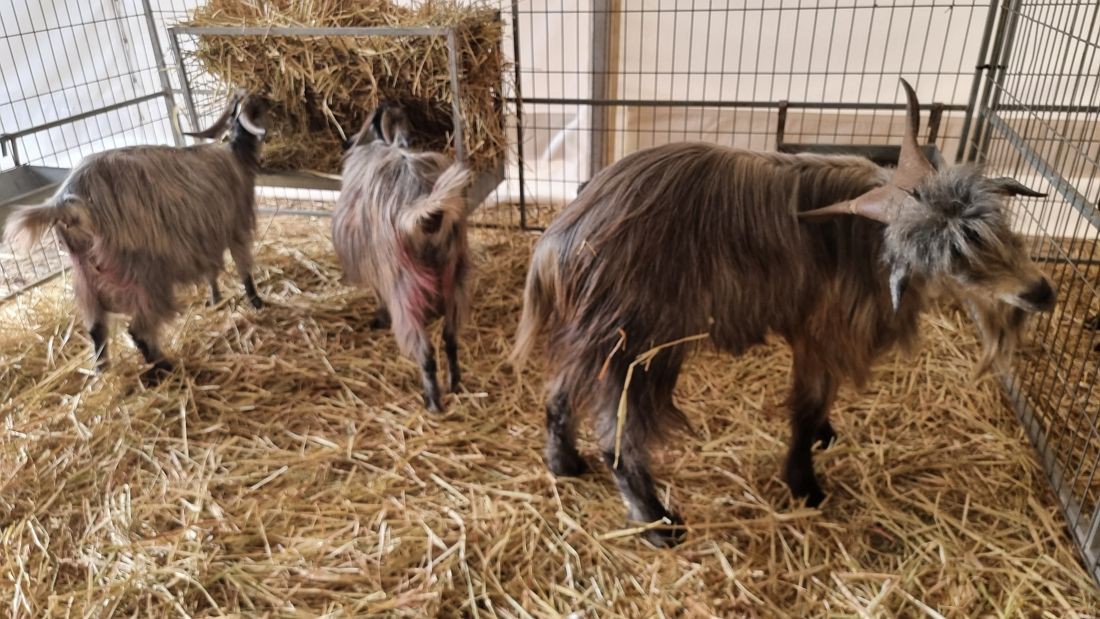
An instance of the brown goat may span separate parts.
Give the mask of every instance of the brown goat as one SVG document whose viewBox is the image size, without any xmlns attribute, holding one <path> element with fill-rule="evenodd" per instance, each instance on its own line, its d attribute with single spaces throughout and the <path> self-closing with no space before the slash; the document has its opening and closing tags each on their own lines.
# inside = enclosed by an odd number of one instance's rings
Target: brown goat
<svg viewBox="0 0 1100 619">
<path fill-rule="evenodd" d="M 180 148 L 165 146 L 134 146 L 102 152 L 85 158 L 71 173 L 48 203 L 18 210 L 9 221 L 4 237 L 18 247 L 28 248 L 53 225 L 71 258 L 77 303 L 93 341 L 97 369 L 107 361 L 108 311 L 133 316 L 128 332 L 147 362 L 154 365 L 141 376 L 148 385 L 156 382 L 172 370 L 172 364 L 164 358 L 157 341 L 160 327 L 179 312 L 175 292 L 177 286 L 202 281 L 209 282 L 213 304 L 221 300 L 215 277 L 224 267 L 224 252 L 228 247 L 253 306 L 262 307 L 252 276 L 252 243 L 255 220 L 254 183 L 264 130 L 256 124 L 265 107 L 262 99 L 238 93 L 213 126 L 195 137 L 220 137 L 229 128 L 233 133 L 227 144 L 206 144 Z"/>
<path fill-rule="evenodd" d="M 467 302 L 465 289 L 468 261 L 465 189 L 470 177 L 466 170 L 438 152 L 412 152 L 403 146 L 408 145 L 409 126 L 401 107 L 385 105 L 377 109 L 344 156 L 343 179 L 332 228 L 333 244 L 349 282 L 374 287 L 381 305 L 370 325 L 376 328 L 391 327 L 401 351 L 417 360 L 421 368 L 425 405 L 432 411 L 443 410 L 436 374 L 436 354 L 426 329 L 440 315 L 444 320 L 443 336 L 452 392 L 459 387 L 461 377 L 457 359 L 458 333 Z"/>
<path fill-rule="evenodd" d="M 934 171 L 918 149 L 914 138 L 919 120 L 915 93 L 905 83 L 910 121 L 895 175 L 862 158 L 749 152 L 703 143 L 673 144 L 633 153 L 598 174 L 548 228 L 534 248 L 514 358 L 528 357 L 538 333 L 549 332 L 546 461 L 556 475 L 580 475 L 588 468 L 575 446 L 574 409 L 592 411 L 605 462 L 611 467 L 632 519 L 648 523 L 665 519 L 673 526 L 651 529 L 646 536 L 657 546 L 679 542 L 682 520 L 659 501 L 647 462 L 649 443 L 686 420 L 673 401 L 673 391 L 689 346 L 680 345 L 661 350 L 647 364 L 635 366 L 626 397 L 626 413 L 618 450 L 615 445 L 619 403 L 631 363 L 652 347 L 703 333 L 720 349 L 739 355 L 775 332 L 793 348 L 793 380 L 788 402 L 793 432 L 784 476 L 794 495 L 815 507 L 825 498 L 813 471 L 811 447 L 835 437 L 828 417 L 840 380 L 865 381 L 875 357 L 895 345 L 907 346 L 915 340 L 924 299 L 934 286 L 948 286 L 973 304 L 986 341 L 984 367 L 1006 360 L 1023 328 L 1025 312 L 1050 310 L 1056 297 L 1048 281 L 1028 257 L 1001 208 L 1004 195 L 1037 195 L 1009 179 L 986 179 L 967 166 Z"/>
</svg>

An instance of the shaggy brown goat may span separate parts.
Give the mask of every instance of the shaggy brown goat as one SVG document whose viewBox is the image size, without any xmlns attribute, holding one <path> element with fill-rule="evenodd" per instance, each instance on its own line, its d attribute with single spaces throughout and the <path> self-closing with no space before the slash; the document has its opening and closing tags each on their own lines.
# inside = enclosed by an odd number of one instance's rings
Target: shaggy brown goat
<svg viewBox="0 0 1100 619">
<path fill-rule="evenodd" d="M 457 390 L 461 379 L 457 356 L 457 337 L 467 302 L 465 289 L 468 259 L 465 189 L 469 180 L 468 171 L 438 152 L 413 152 L 404 147 L 410 131 L 401 107 L 386 104 L 378 109 L 355 138 L 344 157 L 342 186 L 332 226 L 333 243 L 348 280 L 353 284 L 373 286 L 382 305 L 370 325 L 376 328 L 391 327 L 401 351 L 417 360 L 421 368 L 425 405 L 432 411 L 443 410 L 437 379 L 436 353 L 426 329 L 440 315 L 444 320 L 443 340 L 449 366 L 450 390 Z"/>
<path fill-rule="evenodd" d="M 194 137 L 219 138 L 231 125 L 232 135 L 227 144 L 206 144 L 187 147 L 135 146 L 102 152 L 85 158 L 71 173 L 48 203 L 19 210 L 10 219 L 4 236 L 15 245 L 27 249 L 53 225 L 71 258 L 76 301 L 93 341 L 97 369 L 107 361 L 108 311 L 133 316 L 128 332 L 147 362 L 154 365 L 141 376 L 148 385 L 156 382 L 172 370 L 172 364 L 164 358 L 158 344 L 159 327 L 178 313 L 176 286 L 202 281 L 209 282 L 213 304 L 221 300 L 215 277 L 224 267 L 224 252 L 228 248 L 254 307 L 263 306 L 253 281 L 251 248 L 255 221 L 254 183 L 264 129 L 257 125 L 264 108 L 263 100 L 239 92 L 212 127 Z"/>
<path fill-rule="evenodd" d="M 1037 195 L 1009 179 L 988 179 L 965 167 L 934 171 L 914 141 L 919 119 L 915 94 L 907 83 L 909 121 L 898 168 L 893 175 L 862 158 L 749 152 L 703 143 L 671 144 L 633 153 L 598 174 L 548 228 L 534 248 L 514 357 L 525 359 L 540 331 L 550 333 L 546 459 L 555 475 L 582 475 L 588 468 L 575 446 L 574 409 L 592 411 L 604 459 L 612 471 L 634 521 L 683 523 L 659 501 L 647 461 L 649 444 L 686 419 L 673 403 L 673 391 L 689 346 L 668 347 L 632 372 L 620 445 L 616 448 L 618 409 L 631 362 L 652 347 L 703 333 L 720 349 L 739 355 L 775 332 L 793 348 L 793 382 L 788 400 L 793 431 L 784 476 L 794 495 L 815 507 L 825 498 L 812 469 L 811 447 L 835 437 L 828 416 L 840 380 L 865 381 L 875 357 L 895 345 L 909 346 L 917 336 L 918 316 L 932 286 L 948 286 L 974 305 L 986 341 L 985 367 L 1010 355 L 1029 312 L 1050 310 L 1056 297 L 1048 281 L 1028 257 L 1001 208 L 1004 195 Z M 647 536 L 655 545 L 676 544 L 683 532 L 676 526 L 649 530 Z"/>
</svg>

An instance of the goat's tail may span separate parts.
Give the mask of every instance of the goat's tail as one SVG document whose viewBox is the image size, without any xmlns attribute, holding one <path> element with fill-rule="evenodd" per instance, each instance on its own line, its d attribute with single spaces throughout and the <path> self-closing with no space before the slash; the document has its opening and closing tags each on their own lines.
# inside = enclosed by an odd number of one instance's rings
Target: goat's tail
<svg viewBox="0 0 1100 619">
<path fill-rule="evenodd" d="M 91 231 L 82 200 L 71 196 L 61 198 L 55 197 L 43 204 L 23 207 L 18 209 L 9 215 L 4 230 L 4 240 L 19 251 L 28 252 L 51 226 L 58 225 L 64 228 L 70 238 L 81 240 L 86 239 L 90 241 Z"/>
<path fill-rule="evenodd" d="M 535 248 L 526 281 L 522 314 L 517 331 L 516 341 L 510 357 L 511 361 L 518 366 L 522 366 L 534 347 L 536 339 L 543 330 L 555 306 L 558 276 L 558 258 L 556 248 L 550 243 L 538 243 Z"/>
<path fill-rule="evenodd" d="M 462 165 L 455 163 L 448 167 L 438 178 L 429 194 L 420 198 L 403 213 L 400 224 L 403 232 L 409 235 L 433 235 L 442 230 L 448 230 L 454 222 L 463 219 L 466 213 L 466 205 L 465 190 L 470 181 L 470 172 Z"/>
</svg>

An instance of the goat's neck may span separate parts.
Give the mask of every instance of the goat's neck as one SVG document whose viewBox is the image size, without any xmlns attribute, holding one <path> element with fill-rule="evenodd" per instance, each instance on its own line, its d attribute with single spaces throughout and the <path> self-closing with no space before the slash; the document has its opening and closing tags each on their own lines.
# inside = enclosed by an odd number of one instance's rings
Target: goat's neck
<svg viewBox="0 0 1100 619">
<path fill-rule="evenodd" d="M 251 133 L 239 126 L 237 126 L 229 143 L 230 148 L 234 154 L 243 164 L 248 171 L 255 173 L 259 168 L 259 140 Z"/>
</svg>

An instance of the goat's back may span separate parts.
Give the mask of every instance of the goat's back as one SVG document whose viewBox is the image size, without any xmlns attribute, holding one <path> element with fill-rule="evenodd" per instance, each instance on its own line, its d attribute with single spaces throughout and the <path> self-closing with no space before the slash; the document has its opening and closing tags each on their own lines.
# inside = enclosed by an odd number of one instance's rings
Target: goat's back
<svg viewBox="0 0 1100 619">
<path fill-rule="evenodd" d="M 361 285 L 372 285 L 385 294 L 395 280 L 398 267 L 395 258 L 395 250 L 399 242 L 398 219 L 403 210 L 430 193 L 440 175 L 451 163 L 447 157 L 438 153 L 409 153 L 379 142 L 352 148 L 345 157 L 342 185 L 333 220 L 333 245 L 349 282 Z"/>
<path fill-rule="evenodd" d="M 763 340 L 769 331 L 790 333 L 812 308 L 814 291 L 839 274 L 844 252 L 876 256 L 881 231 L 875 223 L 854 218 L 818 225 L 800 224 L 795 212 L 857 196 L 885 180 L 885 172 L 863 158 L 800 156 L 742 151 L 699 142 L 658 147 L 632 154 L 597 175 L 575 201 L 562 212 L 539 241 L 535 254 L 556 256 L 557 300 L 549 325 L 552 333 L 551 355 L 566 363 L 590 362 L 608 354 L 624 332 L 627 342 L 624 358 L 629 359 L 650 347 L 700 333 L 710 333 L 716 345 L 736 353 Z M 875 256 L 867 269 L 877 269 Z"/>
<path fill-rule="evenodd" d="M 252 231 L 255 216 L 253 206 L 253 175 L 241 165 L 230 149 L 217 145 L 203 145 L 186 148 L 139 146 L 108 151 L 87 157 L 72 173 L 60 191 L 85 198 L 90 219 L 98 233 L 101 249 L 115 254 L 140 256 L 172 265 L 184 279 L 201 276 L 212 256 L 219 260 L 234 235 Z"/>
</svg>

